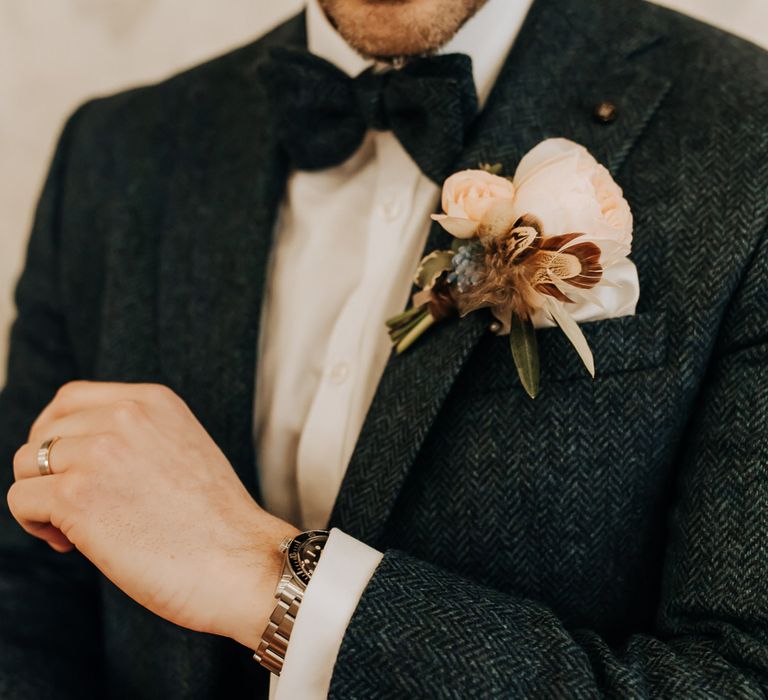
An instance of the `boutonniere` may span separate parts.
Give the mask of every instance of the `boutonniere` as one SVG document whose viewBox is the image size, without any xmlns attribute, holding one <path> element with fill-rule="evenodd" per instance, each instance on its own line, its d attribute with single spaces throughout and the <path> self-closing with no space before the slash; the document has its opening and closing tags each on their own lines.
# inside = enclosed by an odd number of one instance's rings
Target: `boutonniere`
<svg viewBox="0 0 768 700">
<path fill-rule="evenodd" d="M 602 306 L 597 287 L 612 286 L 605 274 L 610 267 L 624 261 L 631 251 L 632 216 L 628 203 L 607 169 L 598 163 L 584 147 L 565 139 L 549 139 L 539 144 L 522 159 L 512 179 L 500 176 L 500 166 L 485 166 L 452 174 L 444 183 L 442 193 L 442 213 L 431 217 L 455 238 L 450 250 L 434 250 L 421 261 L 414 280 L 420 290 L 413 298 L 413 307 L 386 322 L 397 353 L 402 353 L 433 324 L 457 313 L 462 317 L 481 308 L 489 308 L 498 323 L 493 324 L 498 335 L 509 335 L 511 353 L 524 389 L 534 398 L 539 390 L 539 361 L 535 327 L 544 319 L 559 326 L 574 347 L 590 375 L 594 378 L 594 361 L 590 346 L 568 308 L 584 302 Z"/>
</svg>

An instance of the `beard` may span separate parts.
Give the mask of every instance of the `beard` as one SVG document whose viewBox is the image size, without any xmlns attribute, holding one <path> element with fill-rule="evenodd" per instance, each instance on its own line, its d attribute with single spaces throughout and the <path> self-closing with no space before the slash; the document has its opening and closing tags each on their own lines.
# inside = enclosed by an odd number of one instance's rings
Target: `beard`
<svg viewBox="0 0 768 700">
<path fill-rule="evenodd" d="M 320 5 L 335 28 L 348 44 L 366 58 L 389 59 L 394 57 L 432 54 L 449 41 L 467 21 L 484 5 L 487 0 L 319 0 Z"/>
</svg>

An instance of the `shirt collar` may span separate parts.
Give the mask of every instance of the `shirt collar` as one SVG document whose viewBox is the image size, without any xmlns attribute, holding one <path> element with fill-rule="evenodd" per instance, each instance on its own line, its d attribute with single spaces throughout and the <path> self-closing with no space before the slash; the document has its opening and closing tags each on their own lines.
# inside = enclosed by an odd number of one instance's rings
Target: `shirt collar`
<svg viewBox="0 0 768 700">
<path fill-rule="evenodd" d="M 472 60 L 474 80 L 480 105 L 484 105 L 497 78 L 505 59 L 517 36 L 533 0 L 488 0 L 485 4 L 438 53 L 463 53 L 469 55 Z M 350 47 L 333 26 L 316 0 L 307 0 L 307 38 L 309 51 L 332 63 L 352 77 L 356 76 L 373 64 L 372 60 L 363 57 Z"/>
</svg>

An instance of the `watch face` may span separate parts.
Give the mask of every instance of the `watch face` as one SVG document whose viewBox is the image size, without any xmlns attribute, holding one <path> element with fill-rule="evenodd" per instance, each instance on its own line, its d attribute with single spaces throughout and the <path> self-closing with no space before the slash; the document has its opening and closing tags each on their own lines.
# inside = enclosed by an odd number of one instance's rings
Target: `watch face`
<svg viewBox="0 0 768 700">
<path fill-rule="evenodd" d="M 291 543 L 287 553 L 293 575 L 306 586 L 314 572 L 328 537 L 328 532 L 319 530 L 300 533 Z"/>
</svg>

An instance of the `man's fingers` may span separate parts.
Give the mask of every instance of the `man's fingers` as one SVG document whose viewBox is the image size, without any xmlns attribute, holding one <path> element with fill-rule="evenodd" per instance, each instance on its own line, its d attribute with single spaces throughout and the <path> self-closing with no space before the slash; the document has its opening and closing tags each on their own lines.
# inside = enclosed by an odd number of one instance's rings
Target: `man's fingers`
<svg viewBox="0 0 768 700">
<path fill-rule="evenodd" d="M 102 382 L 74 381 L 61 387 L 54 398 L 36 419 L 30 431 L 30 438 L 38 439 L 43 434 L 42 441 L 51 436 L 45 434 L 51 423 L 68 415 L 83 411 L 104 408 L 112 404 L 123 402 L 127 404 L 132 402 L 141 403 L 148 402 L 155 403 L 162 398 L 173 396 L 171 390 L 166 387 L 150 384 L 138 384 Z"/>
<path fill-rule="evenodd" d="M 54 475 L 64 473 L 80 462 L 87 460 L 91 463 L 96 451 L 109 440 L 103 434 L 91 436 L 60 437 L 49 450 L 49 465 Z M 42 446 L 36 443 L 26 443 L 17 452 L 14 458 L 14 475 L 17 480 L 25 480 L 34 477 L 48 479 L 52 475 L 42 476 L 38 464 L 38 451 Z"/>
<path fill-rule="evenodd" d="M 29 479 L 15 482 L 8 491 L 7 499 L 10 512 L 24 530 L 31 535 L 48 542 L 51 547 L 60 552 L 71 551 L 74 546 L 60 530 L 51 523 L 55 506 L 55 489 L 58 485 L 56 481 L 59 477 L 49 476 L 35 480 Z"/>
<path fill-rule="evenodd" d="M 145 416 L 145 410 L 137 401 L 123 399 L 106 405 L 74 412 L 59 418 L 43 419 L 36 423 L 31 432 L 28 441 L 32 446 L 41 445 L 44 441 L 53 437 L 71 437 L 92 435 L 116 431 L 123 427 L 129 427 L 138 419 Z"/>
<path fill-rule="evenodd" d="M 58 486 L 57 481 L 61 477 L 53 475 L 36 479 L 26 479 L 14 482 L 8 492 L 7 497 L 9 509 L 14 518 L 32 535 L 36 529 L 34 523 L 50 523 L 54 514 L 55 503 L 54 488 Z"/>
<path fill-rule="evenodd" d="M 55 550 L 62 553 L 72 551 L 75 547 L 61 531 L 50 523 L 43 523 L 28 522 L 24 523 L 20 523 L 23 529 L 31 535 L 45 541 Z"/>
</svg>

